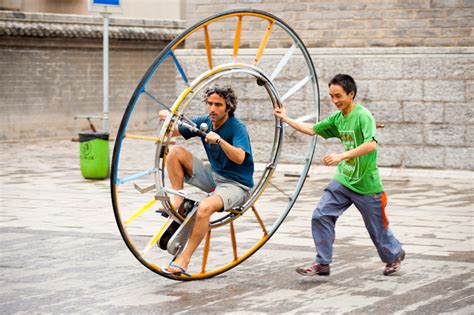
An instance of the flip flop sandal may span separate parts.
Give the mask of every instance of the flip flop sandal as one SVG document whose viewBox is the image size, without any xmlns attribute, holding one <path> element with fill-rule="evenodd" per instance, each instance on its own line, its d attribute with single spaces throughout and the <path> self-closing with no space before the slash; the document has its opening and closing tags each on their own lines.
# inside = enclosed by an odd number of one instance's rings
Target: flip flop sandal
<svg viewBox="0 0 474 315">
<path fill-rule="evenodd" d="M 168 265 L 168 267 L 179 269 L 180 270 L 176 272 L 172 272 L 166 269 L 166 267 L 164 267 L 163 266 L 162 271 L 167 274 L 171 274 L 177 276 L 184 275 L 190 277 L 191 277 L 191 275 L 187 273 L 185 269 L 183 267 L 173 263 L 174 262 L 170 262 Z"/>
</svg>

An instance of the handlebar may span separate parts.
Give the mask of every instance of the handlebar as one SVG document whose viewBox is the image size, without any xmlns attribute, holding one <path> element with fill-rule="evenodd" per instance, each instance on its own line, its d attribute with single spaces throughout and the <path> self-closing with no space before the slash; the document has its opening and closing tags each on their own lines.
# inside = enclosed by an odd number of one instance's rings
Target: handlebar
<svg viewBox="0 0 474 315">
<path fill-rule="evenodd" d="M 196 127 L 185 122 L 181 120 L 178 121 L 178 126 L 182 126 L 195 133 L 202 138 L 205 138 L 208 134 L 206 131 L 208 130 L 208 126 L 206 123 L 202 123 L 199 128 Z"/>
</svg>

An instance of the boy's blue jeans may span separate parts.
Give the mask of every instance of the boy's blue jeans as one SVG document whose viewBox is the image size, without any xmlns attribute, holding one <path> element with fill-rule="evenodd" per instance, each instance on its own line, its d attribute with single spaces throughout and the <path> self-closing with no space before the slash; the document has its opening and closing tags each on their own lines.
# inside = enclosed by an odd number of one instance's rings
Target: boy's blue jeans
<svg viewBox="0 0 474 315">
<path fill-rule="evenodd" d="M 312 232 L 317 251 L 316 260 L 319 264 L 328 264 L 332 263 L 333 245 L 335 238 L 335 225 L 337 220 L 344 212 L 349 207 L 354 204 L 362 215 L 366 227 L 382 261 L 386 263 L 390 263 L 394 262 L 401 252 L 401 244 L 395 237 L 389 227 L 388 220 L 385 214 L 386 196 L 384 192 L 368 195 L 362 195 L 352 191 L 333 179 L 324 190 L 320 202 L 313 212 L 312 219 Z"/>
</svg>

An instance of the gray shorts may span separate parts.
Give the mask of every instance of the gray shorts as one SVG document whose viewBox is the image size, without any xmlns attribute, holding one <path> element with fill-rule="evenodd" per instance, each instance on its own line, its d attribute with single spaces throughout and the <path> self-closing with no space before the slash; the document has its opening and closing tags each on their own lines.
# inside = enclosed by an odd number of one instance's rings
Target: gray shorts
<svg viewBox="0 0 474 315">
<path fill-rule="evenodd" d="M 224 177 L 213 171 L 209 163 L 204 164 L 201 160 L 193 156 L 193 173 L 191 177 L 185 176 L 185 182 L 202 190 L 208 193 L 211 193 L 220 196 L 224 204 L 224 211 L 242 205 L 250 196 L 250 189 L 244 185 L 230 179 Z"/>
</svg>

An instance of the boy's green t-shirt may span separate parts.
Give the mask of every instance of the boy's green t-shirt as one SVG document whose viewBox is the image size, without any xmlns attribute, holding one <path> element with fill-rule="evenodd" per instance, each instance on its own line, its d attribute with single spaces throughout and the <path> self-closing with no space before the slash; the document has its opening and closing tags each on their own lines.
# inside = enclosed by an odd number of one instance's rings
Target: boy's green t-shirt
<svg viewBox="0 0 474 315">
<path fill-rule="evenodd" d="M 319 135 L 326 139 L 336 137 L 340 139 L 346 151 L 353 149 L 366 142 L 374 140 L 378 142 L 375 121 L 371 113 L 358 102 L 351 112 L 345 117 L 340 110 L 334 113 L 329 117 L 314 125 L 313 130 Z M 342 161 L 338 164 L 336 174 L 334 178 L 343 185 L 351 190 L 364 195 L 382 192 L 383 188 L 380 178 L 377 166 L 377 150 L 369 153 L 346 161 Z"/>
</svg>

